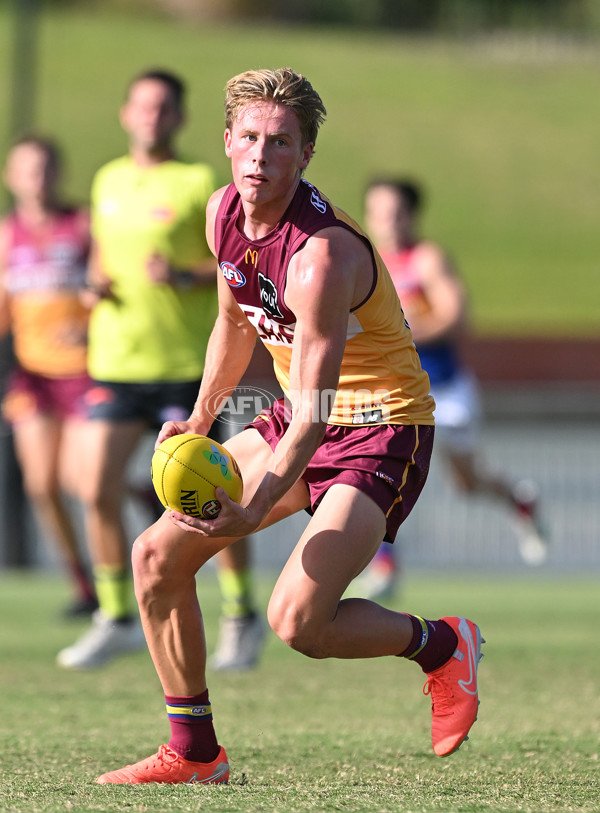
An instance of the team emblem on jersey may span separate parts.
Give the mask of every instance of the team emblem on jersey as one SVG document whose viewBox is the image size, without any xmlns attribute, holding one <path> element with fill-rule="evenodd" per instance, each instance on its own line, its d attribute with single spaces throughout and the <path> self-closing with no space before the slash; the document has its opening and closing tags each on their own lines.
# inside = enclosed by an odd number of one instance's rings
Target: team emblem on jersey
<svg viewBox="0 0 600 813">
<path fill-rule="evenodd" d="M 258 276 L 260 290 L 260 294 L 262 306 L 266 314 L 272 317 L 284 318 L 280 310 L 278 304 L 278 295 L 276 285 L 259 271 Z"/>
<path fill-rule="evenodd" d="M 232 263 L 225 261 L 220 264 L 221 270 L 228 284 L 233 288 L 239 288 L 246 284 L 246 277 Z"/>
<path fill-rule="evenodd" d="M 322 214 L 326 213 L 326 204 L 319 195 L 315 187 L 310 184 L 308 185 L 311 186 L 311 196 L 310 201 L 314 208 L 315 208 Z"/>
</svg>

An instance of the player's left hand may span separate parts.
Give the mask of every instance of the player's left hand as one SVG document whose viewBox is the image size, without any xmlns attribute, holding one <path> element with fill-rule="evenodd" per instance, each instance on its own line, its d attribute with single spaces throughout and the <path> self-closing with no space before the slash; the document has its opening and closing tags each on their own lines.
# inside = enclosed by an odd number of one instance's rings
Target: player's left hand
<svg viewBox="0 0 600 813">
<path fill-rule="evenodd" d="M 221 509 L 218 516 L 214 519 L 208 520 L 189 516 L 176 511 L 169 511 L 168 516 L 171 521 L 182 530 L 194 532 L 202 536 L 213 537 L 232 537 L 239 538 L 253 533 L 265 517 L 255 509 L 251 510 L 250 506 L 245 508 L 238 503 L 234 502 L 222 488 L 218 487 L 214 494 L 221 504 Z"/>
</svg>

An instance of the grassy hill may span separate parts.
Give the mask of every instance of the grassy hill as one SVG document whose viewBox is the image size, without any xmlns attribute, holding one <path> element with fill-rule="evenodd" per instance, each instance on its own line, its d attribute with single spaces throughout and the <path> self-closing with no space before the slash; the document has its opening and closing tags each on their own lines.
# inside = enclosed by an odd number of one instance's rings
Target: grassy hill
<svg viewBox="0 0 600 813">
<path fill-rule="evenodd" d="M 180 141 L 183 152 L 211 161 L 228 181 L 228 167 L 222 148 L 224 83 L 235 73 L 251 67 L 290 65 L 306 74 L 323 97 L 329 113 L 307 178 L 360 220 L 362 189 L 370 174 L 409 173 L 422 179 L 431 193 L 423 231 L 444 244 L 457 261 L 471 292 L 474 328 L 481 333 L 598 335 L 600 213 L 600 109 L 589 101 L 596 97 L 600 54 L 591 44 L 543 40 L 496 39 L 456 42 L 408 39 L 394 34 L 361 34 L 339 30 L 184 24 L 157 17 L 142 18 L 95 11 L 45 10 L 39 33 L 37 113 L 38 128 L 58 136 L 65 148 L 69 164 L 68 192 L 86 200 L 93 172 L 106 160 L 124 151 L 125 142 L 116 117 L 126 81 L 142 68 L 159 65 L 179 71 L 190 83 L 190 122 Z M 0 10 L 0 71 L 9 76 L 11 23 L 5 5 Z M 8 121 L 9 82 L 0 87 L 0 116 Z"/>
</svg>

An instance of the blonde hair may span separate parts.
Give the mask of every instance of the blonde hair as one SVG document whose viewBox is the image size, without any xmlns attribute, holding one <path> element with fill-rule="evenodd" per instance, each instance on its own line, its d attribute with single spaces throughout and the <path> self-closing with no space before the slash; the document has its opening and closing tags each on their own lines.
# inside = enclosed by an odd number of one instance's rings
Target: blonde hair
<svg viewBox="0 0 600 813">
<path fill-rule="evenodd" d="M 253 102 L 270 101 L 288 107 L 294 111 L 299 122 L 303 143 L 315 143 L 320 125 L 325 121 L 326 110 L 320 97 L 305 77 L 287 67 L 274 70 L 267 69 L 246 71 L 230 79 L 226 86 L 225 109 L 226 127 L 230 130 L 244 107 Z"/>
</svg>

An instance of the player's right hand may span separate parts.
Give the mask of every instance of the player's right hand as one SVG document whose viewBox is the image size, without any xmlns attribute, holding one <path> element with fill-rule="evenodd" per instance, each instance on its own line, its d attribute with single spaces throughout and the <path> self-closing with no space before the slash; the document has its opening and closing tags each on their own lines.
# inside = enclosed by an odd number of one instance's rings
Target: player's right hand
<svg viewBox="0 0 600 813">
<path fill-rule="evenodd" d="M 168 421 L 163 424 L 158 434 L 155 446 L 155 450 L 166 438 L 181 434 L 194 434 L 207 435 L 210 427 L 203 426 L 199 424 L 198 420 L 190 419 L 183 421 Z"/>
</svg>

